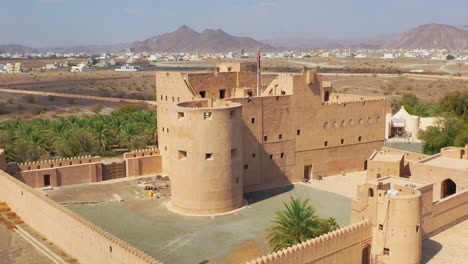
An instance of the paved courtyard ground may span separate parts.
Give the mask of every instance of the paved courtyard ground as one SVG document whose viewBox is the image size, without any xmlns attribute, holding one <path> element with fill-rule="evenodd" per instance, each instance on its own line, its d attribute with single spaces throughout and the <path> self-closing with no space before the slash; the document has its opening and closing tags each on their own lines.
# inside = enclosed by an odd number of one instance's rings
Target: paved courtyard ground
<svg viewBox="0 0 468 264">
<path fill-rule="evenodd" d="M 466 220 L 434 236 L 429 239 L 423 240 L 422 259 L 421 264 L 445 264 L 468 263 L 468 252 L 467 248 L 468 242 L 468 220 Z"/>
<path fill-rule="evenodd" d="M 266 230 L 274 216 L 274 212 L 283 208 L 283 202 L 287 202 L 290 196 L 308 198 L 315 207 L 319 216 L 336 218 L 341 227 L 350 224 L 351 198 L 333 193 L 311 188 L 305 185 L 294 185 L 246 194 L 245 198 L 250 202 L 248 207 L 234 214 L 212 217 L 194 217 L 178 215 L 168 210 L 166 205 L 170 198 L 159 199 L 149 198 L 136 181 L 107 184 L 92 185 L 46 191 L 50 197 L 62 202 L 82 200 L 87 201 L 100 201 L 96 204 L 78 205 L 69 205 L 69 208 L 86 218 L 165 263 L 241 263 L 270 252 L 265 238 Z M 124 202 L 111 201 L 114 193 L 122 197 Z"/>
<path fill-rule="evenodd" d="M 390 148 L 400 149 L 401 150 L 413 152 L 418 153 L 422 153 L 422 151 L 423 143 L 410 143 L 410 144 L 402 142 L 387 142 L 386 146 Z"/>
</svg>

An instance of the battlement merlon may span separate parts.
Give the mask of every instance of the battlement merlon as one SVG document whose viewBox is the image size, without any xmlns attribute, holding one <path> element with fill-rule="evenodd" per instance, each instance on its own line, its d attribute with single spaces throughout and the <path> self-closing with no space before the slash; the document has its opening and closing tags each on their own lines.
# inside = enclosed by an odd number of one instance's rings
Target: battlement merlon
<svg viewBox="0 0 468 264">
<path fill-rule="evenodd" d="M 326 104 L 338 104 L 359 103 L 370 102 L 385 101 L 385 97 L 375 96 L 366 96 L 358 95 L 342 94 L 332 93 L 329 100 Z"/>
</svg>

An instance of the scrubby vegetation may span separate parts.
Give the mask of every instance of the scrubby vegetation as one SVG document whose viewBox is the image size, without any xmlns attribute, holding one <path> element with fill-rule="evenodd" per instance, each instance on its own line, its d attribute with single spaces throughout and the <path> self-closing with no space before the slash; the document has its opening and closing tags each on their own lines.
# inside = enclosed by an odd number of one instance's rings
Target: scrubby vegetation
<svg viewBox="0 0 468 264">
<path fill-rule="evenodd" d="M 16 119 L 0 122 L 0 146 L 6 150 L 8 160 L 18 162 L 60 157 L 70 157 L 82 155 L 94 155 L 113 156 L 116 149 L 131 150 L 141 148 L 150 145 L 156 145 L 156 115 L 154 110 L 149 110 L 137 105 L 125 105 L 110 114 L 98 114 L 81 118 L 73 115 L 54 119 L 38 118 L 27 121 L 23 121 Z"/>
<path fill-rule="evenodd" d="M 438 101 L 433 101 L 425 102 L 420 100 L 413 94 L 409 93 L 403 94 L 401 100 L 392 102 L 394 110 L 399 109 L 402 105 L 411 114 L 424 117 L 433 116 L 442 117 L 436 124 L 419 133 L 419 138 L 424 141 L 423 148 L 423 153 L 428 154 L 434 154 L 439 152 L 441 148 L 448 146 L 457 146 L 462 147 L 468 144 L 468 92 L 455 91 L 447 94 Z"/>
</svg>

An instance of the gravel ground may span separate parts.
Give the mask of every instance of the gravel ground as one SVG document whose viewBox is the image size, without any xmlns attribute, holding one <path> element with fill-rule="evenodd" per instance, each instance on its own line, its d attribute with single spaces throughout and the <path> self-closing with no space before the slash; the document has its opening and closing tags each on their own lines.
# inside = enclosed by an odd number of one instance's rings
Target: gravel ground
<svg viewBox="0 0 468 264">
<path fill-rule="evenodd" d="M 156 199 L 147 197 L 138 189 L 142 188 L 135 183 L 128 183 L 111 186 L 102 185 L 108 194 L 116 193 L 125 198 L 124 202 L 109 201 L 95 187 L 88 193 L 85 186 L 80 187 L 80 195 L 68 188 L 62 191 L 75 194 L 72 199 L 76 200 L 77 196 L 85 200 L 100 200 L 105 202 L 91 205 L 70 205 L 69 208 L 126 241 L 165 263 L 198 263 L 204 261 L 208 263 L 238 263 L 247 261 L 270 252 L 265 237 L 267 228 L 274 217 L 274 212 L 283 208 L 283 202 L 287 202 L 290 196 L 309 198 L 320 216 L 336 218 L 341 227 L 350 224 L 351 202 L 350 198 L 333 193 L 315 189 L 302 185 L 295 185 L 247 194 L 245 196 L 250 205 L 246 208 L 234 214 L 212 217 L 194 217 L 178 215 L 168 210 L 166 205 L 170 198 Z M 60 197 L 62 201 L 66 200 L 64 196 L 55 192 L 51 197 Z"/>
<path fill-rule="evenodd" d="M 37 250 L 30 244 L 15 232 L 7 228 L 2 224 L 0 224 L 0 264 L 53 264 L 53 262 Z"/>
</svg>

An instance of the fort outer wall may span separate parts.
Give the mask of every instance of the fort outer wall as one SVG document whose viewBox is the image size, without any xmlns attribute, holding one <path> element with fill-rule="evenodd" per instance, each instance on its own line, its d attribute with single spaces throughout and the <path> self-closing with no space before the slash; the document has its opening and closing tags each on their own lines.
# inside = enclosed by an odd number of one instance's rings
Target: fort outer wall
<svg viewBox="0 0 468 264">
<path fill-rule="evenodd" d="M 0 149 L 0 170 L 6 171 L 7 169 L 6 155 L 4 150 L 2 149 Z"/>
<path fill-rule="evenodd" d="M 160 173 L 162 172 L 162 159 L 159 150 L 154 148 L 147 149 L 137 150 L 124 154 L 124 158 L 126 166 L 126 177 L 139 176 Z"/>
<path fill-rule="evenodd" d="M 61 249 L 78 259 L 81 263 L 98 264 L 156 264 L 160 262 L 150 256 L 112 235 L 81 217 L 77 214 L 62 206 L 47 197 L 39 194 L 28 186 L 4 172 L 0 170 L 0 200 L 6 202 L 10 208 L 26 222 L 30 226 L 56 245 L 60 245 Z"/>
<path fill-rule="evenodd" d="M 168 147 L 169 171 L 171 178 L 171 203 L 176 210 L 187 213 L 194 213 L 201 214 L 226 212 L 241 207 L 243 203 L 242 150 L 242 120 L 241 116 L 242 108 L 240 104 L 222 101 L 214 103 L 210 100 L 203 100 L 180 103 L 175 106 L 170 107 L 166 117 L 167 119 L 165 133 L 170 134 Z"/>
<path fill-rule="evenodd" d="M 82 156 L 79 157 L 30 162 L 15 164 L 9 166 L 8 172 L 16 178 L 34 188 L 41 188 L 47 186 L 55 187 L 60 186 L 77 184 L 98 182 L 102 181 L 102 163 L 100 157 Z M 49 184 L 45 184 L 47 180 Z"/>
<path fill-rule="evenodd" d="M 313 239 L 308 240 L 304 242 L 250 261 L 245 264 L 274 264 L 299 263 L 318 264 L 341 263 L 370 263 L 362 260 L 370 260 L 370 246 L 372 242 L 372 224 L 367 220 L 364 221 L 345 227 Z"/>
</svg>

